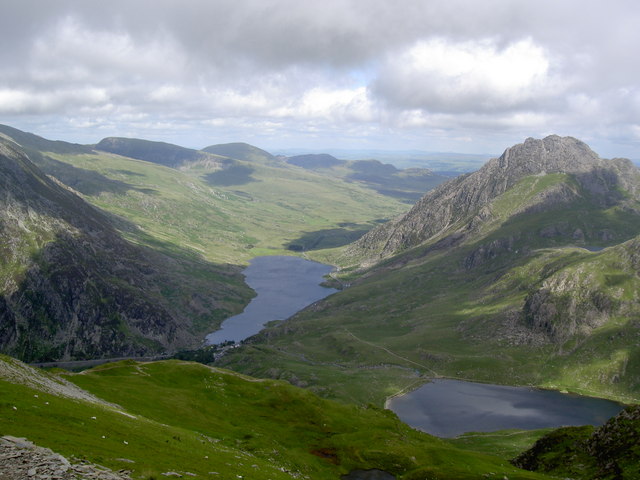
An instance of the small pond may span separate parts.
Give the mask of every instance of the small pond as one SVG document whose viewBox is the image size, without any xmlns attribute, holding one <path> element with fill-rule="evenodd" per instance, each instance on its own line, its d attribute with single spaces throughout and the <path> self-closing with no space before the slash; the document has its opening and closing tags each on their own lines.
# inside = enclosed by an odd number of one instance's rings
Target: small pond
<svg viewBox="0 0 640 480">
<path fill-rule="evenodd" d="M 207 335 L 206 340 L 208 344 L 216 344 L 231 340 L 238 342 L 258 333 L 266 323 L 275 320 L 284 320 L 309 305 L 337 291 L 336 289 L 320 286 L 324 276 L 332 271 L 333 267 L 294 256 L 264 256 L 254 258 L 243 272 L 246 282 L 257 294 L 241 314 L 229 318 L 224 321 L 220 330 Z"/>
<path fill-rule="evenodd" d="M 476 383 L 449 379 L 438 379 L 424 385 L 411 393 L 391 399 L 387 406 L 393 411 L 406 423 L 413 427 L 440 437 L 454 437 L 466 432 L 486 432 L 505 429 L 532 429 L 587 424 L 600 425 L 619 412 L 624 407 L 616 402 L 606 400 L 526 387 L 514 387 Z"/>
</svg>

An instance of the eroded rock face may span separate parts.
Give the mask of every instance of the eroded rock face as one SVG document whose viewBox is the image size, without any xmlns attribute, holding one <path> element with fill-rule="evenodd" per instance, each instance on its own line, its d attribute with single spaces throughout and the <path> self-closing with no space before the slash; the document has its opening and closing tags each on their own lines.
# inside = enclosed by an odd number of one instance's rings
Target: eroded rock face
<svg viewBox="0 0 640 480">
<path fill-rule="evenodd" d="M 132 480 L 128 472 L 123 470 L 116 472 L 101 466 L 86 462 L 72 463 L 67 459 L 49 449 L 36 446 L 31 442 L 23 438 L 18 438 L 10 436 L 0 437 L 0 477 L 4 480 L 104 480 Z"/>
</svg>

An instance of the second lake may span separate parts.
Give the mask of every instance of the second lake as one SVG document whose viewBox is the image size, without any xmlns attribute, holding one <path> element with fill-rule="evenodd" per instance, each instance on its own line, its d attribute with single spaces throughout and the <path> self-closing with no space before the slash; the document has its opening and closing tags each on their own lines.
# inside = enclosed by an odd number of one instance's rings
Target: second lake
<svg viewBox="0 0 640 480">
<path fill-rule="evenodd" d="M 393 398 L 388 403 L 388 407 L 398 415 L 401 420 L 413 427 L 440 437 L 453 437 L 466 432 L 487 432 L 506 429 L 536 429 L 552 427 L 583 425 L 600 425 L 621 411 L 622 405 L 608 400 L 561 393 L 560 392 L 523 387 L 515 387 L 485 384 L 447 379 L 437 379 L 408 394 Z"/>
</svg>

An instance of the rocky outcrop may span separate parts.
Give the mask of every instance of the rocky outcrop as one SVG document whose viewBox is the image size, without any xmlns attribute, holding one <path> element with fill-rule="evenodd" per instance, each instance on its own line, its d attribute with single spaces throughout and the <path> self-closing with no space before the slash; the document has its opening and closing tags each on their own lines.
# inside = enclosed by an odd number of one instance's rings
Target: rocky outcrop
<svg viewBox="0 0 640 480">
<path fill-rule="evenodd" d="M 186 259 L 177 259 L 125 241 L 112 225 L 109 217 L 85 202 L 73 192 L 43 174 L 15 144 L 0 140 L 0 350 L 27 361 L 69 360 L 119 356 L 138 356 L 197 345 L 205 332 L 198 332 L 194 325 L 195 320 L 213 326 L 229 313 L 219 302 L 226 295 L 243 302 L 230 286 L 220 281 L 205 280 L 221 274 L 231 282 L 240 280 L 237 272 Z M 201 271 L 203 278 L 192 278 L 192 271 Z"/>
<path fill-rule="evenodd" d="M 491 202 L 512 188 L 522 179 L 528 176 L 561 173 L 570 174 L 580 192 L 563 184 L 544 193 L 532 203 L 530 213 L 543 210 L 560 203 L 569 203 L 579 195 L 587 195 L 589 199 L 603 206 L 608 206 L 624 202 L 627 197 L 637 198 L 640 183 L 637 169 L 626 159 L 602 160 L 585 144 L 577 139 L 552 135 L 541 140 L 529 138 L 523 143 L 509 148 L 498 158 L 491 160 L 476 172 L 459 177 L 441 185 L 421 198 L 408 213 L 370 232 L 353 245 L 350 254 L 355 257 L 368 256 L 374 258 L 386 257 L 420 244 L 445 232 L 473 230 L 493 218 Z"/>
<path fill-rule="evenodd" d="M 617 302 L 605 293 L 601 291 L 588 289 L 582 290 L 576 287 L 569 287 L 565 290 L 557 290 L 552 287 L 545 286 L 531 294 L 526 298 L 522 312 L 525 324 L 534 331 L 542 333 L 555 343 L 561 343 L 573 336 L 579 334 L 586 335 L 596 328 L 604 324 L 614 310 Z"/>
<path fill-rule="evenodd" d="M 567 427 L 556 430 L 540 438 L 531 448 L 511 461 L 514 465 L 527 470 L 548 473 L 555 476 L 568 477 L 587 480 L 603 479 L 625 479 L 640 478 L 640 453 L 637 448 L 640 443 L 640 406 L 635 405 L 626 408 L 617 415 L 595 430 L 591 427 Z"/>
<path fill-rule="evenodd" d="M 526 329 L 542 336 L 546 341 L 561 344 L 573 336 L 585 336 L 615 317 L 624 317 L 635 318 L 638 313 L 638 303 L 637 286 L 640 282 L 640 236 L 630 240 L 575 264 L 566 266 L 557 271 L 543 272 L 537 287 L 529 291 L 520 310 L 517 314 Z"/>
<path fill-rule="evenodd" d="M 24 438 L 18 438 L 11 436 L 0 437 L 0 477 L 4 480 L 27 480 L 31 479 L 38 480 L 131 480 L 128 471 L 122 470 L 115 472 L 105 467 L 84 461 L 72 463 L 66 458 L 49 449 L 37 446 Z"/>
</svg>

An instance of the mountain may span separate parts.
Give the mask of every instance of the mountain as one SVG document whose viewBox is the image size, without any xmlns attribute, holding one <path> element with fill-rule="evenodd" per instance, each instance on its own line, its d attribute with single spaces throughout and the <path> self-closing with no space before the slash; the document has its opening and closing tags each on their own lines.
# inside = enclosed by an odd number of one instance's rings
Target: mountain
<svg viewBox="0 0 640 480">
<path fill-rule="evenodd" d="M 32 455 L 19 455 L 30 448 L 29 441 L 72 459 L 74 469 L 80 459 L 90 468 L 97 463 L 115 472 L 127 470 L 131 478 L 249 478 L 258 480 L 363 478 L 469 480 L 491 475 L 514 480 L 543 480 L 546 476 L 516 468 L 497 456 L 468 451 L 408 427 L 392 413 L 372 406 L 365 408 L 329 401 L 283 382 L 258 380 L 229 371 L 181 361 L 142 363 L 130 361 L 109 364 L 76 374 L 65 372 L 51 373 L 29 367 L 11 358 L 0 356 L 0 431 L 15 449 L 6 456 L 5 440 L 0 438 L 0 462 L 4 473 L 29 462 Z M 34 466 L 38 475 L 45 473 L 46 461 Z"/>
<path fill-rule="evenodd" d="M 242 284 L 238 269 L 214 265 L 184 254 L 172 257 L 124 240 L 108 215 L 87 203 L 59 182 L 43 174 L 15 143 L 0 139 L 0 234 L 2 249 L 0 265 L 0 350 L 29 361 L 43 360 L 94 358 L 125 355 L 134 356 L 163 352 L 196 345 L 228 315 L 241 309 L 251 293 Z"/>
<path fill-rule="evenodd" d="M 251 162 L 263 162 L 267 163 L 276 161 L 276 157 L 264 150 L 246 143 L 236 142 L 238 143 L 232 143 L 213 145 L 203 148 L 202 151 L 213 154 L 240 160 Z"/>
<path fill-rule="evenodd" d="M 580 200 L 587 200 L 604 209 L 615 207 L 637 209 L 640 174 L 635 166 L 627 159 L 602 160 L 584 143 L 570 137 L 550 136 L 542 140 L 528 139 L 523 143 L 507 149 L 499 158 L 493 159 L 476 172 L 461 176 L 444 184 L 426 195 L 404 216 L 366 235 L 353 248 L 376 252 L 381 257 L 386 257 L 421 244 L 446 231 L 449 235 L 467 235 L 502 214 L 492 202 L 513 188 L 524 178 L 536 176 L 540 179 L 551 179 L 551 174 L 568 175 L 566 180 L 556 182 L 548 188 L 543 185 L 532 186 L 537 191 L 526 193 L 529 197 L 516 208 L 506 213 L 510 216 L 554 210 L 561 205 L 567 206 Z M 596 232 L 589 230 L 586 237 L 584 231 L 580 241 L 596 244 L 624 238 L 622 232 L 600 230 Z M 582 222 L 577 221 L 570 225 L 564 226 L 562 235 L 580 235 Z"/>
<path fill-rule="evenodd" d="M 222 365 L 256 376 L 290 378 L 329 397 L 382 403 L 385 397 L 434 375 L 514 385 L 535 385 L 634 402 L 640 400 L 640 357 L 637 351 L 640 275 L 637 252 L 640 247 L 640 171 L 625 159 L 603 160 L 577 139 L 553 136 L 538 140 L 530 139 L 509 149 L 476 172 L 446 182 L 425 195 L 408 213 L 376 228 L 339 252 L 336 282 L 348 287 L 280 324 L 271 326 L 222 360 Z"/>
<path fill-rule="evenodd" d="M 170 167 L 175 168 L 179 167 L 187 163 L 208 160 L 209 156 L 199 151 L 163 142 L 158 142 L 146 140 L 130 138 L 109 137 L 102 140 L 93 147 L 97 150 L 117 154 L 123 156 L 151 162 Z"/>
</svg>

